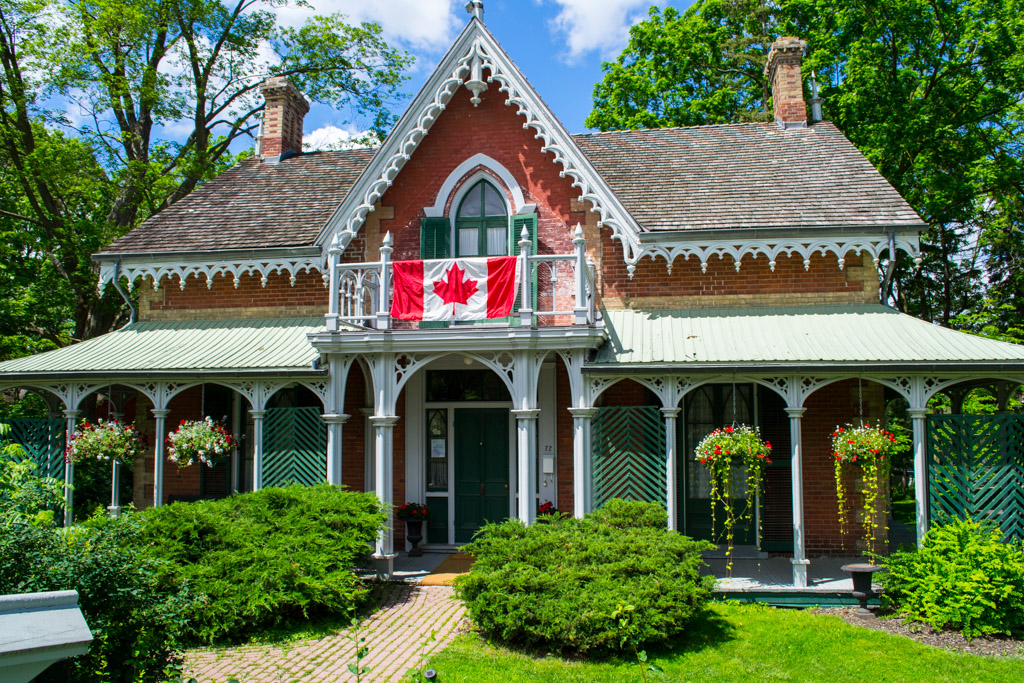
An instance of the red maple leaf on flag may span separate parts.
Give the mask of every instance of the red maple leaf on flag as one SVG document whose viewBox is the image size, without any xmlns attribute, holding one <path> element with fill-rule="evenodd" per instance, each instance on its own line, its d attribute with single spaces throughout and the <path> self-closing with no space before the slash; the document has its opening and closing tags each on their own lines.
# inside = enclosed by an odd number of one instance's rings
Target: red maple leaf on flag
<svg viewBox="0 0 1024 683">
<path fill-rule="evenodd" d="M 455 304 L 466 304 L 471 296 L 478 291 L 478 281 L 469 279 L 462 281 L 466 271 L 459 268 L 457 262 L 446 271 L 447 281 L 443 280 L 433 281 L 434 293 L 440 297 L 445 304 L 452 303 L 452 314 L 455 315 Z"/>
</svg>

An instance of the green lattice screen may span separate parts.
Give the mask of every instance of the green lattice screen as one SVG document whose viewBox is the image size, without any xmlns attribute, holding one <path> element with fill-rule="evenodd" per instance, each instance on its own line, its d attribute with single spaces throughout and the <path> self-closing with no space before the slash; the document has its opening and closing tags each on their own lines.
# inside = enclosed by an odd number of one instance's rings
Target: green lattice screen
<svg viewBox="0 0 1024 683">
<path fill-rule="evenodd" d="M 665 428 L 659 408 L 655 406 L 599 408 L 592 421 L 592 455 L 594 508 L 599 508 L 612 498 L 666 503 Z"/>
<path fill-rule="evenodd" d="M 36 462 L 38 475 L 64 479 L 65 420 L 58 418 L 53 419 L 43 418 L 15 418 L 1 420 L 12 427 L 6 439 L 21 445 L 31 459 Z"/>
<path fill-rule="evenodd" d="M 1006 539 L 1024 539 L 1024 416 L 1016 415 L 973 416 L 969 415 L 933 415 L 928 417 L 929 491 L 931 519 L 935 522 L 947 516 L 965 517 L 992 522 L 1002 530 Z"/>
<path fill-rule="evenodd" d="M 309 485 L 326 482 L 327 427 L 321 418 L 321 410 L 317 407 L 283 407 L 267 409 L 264 425 L 264 449 L 263 482 L 264 487 L 281 485 L 294 482 Z"/>
</svg>

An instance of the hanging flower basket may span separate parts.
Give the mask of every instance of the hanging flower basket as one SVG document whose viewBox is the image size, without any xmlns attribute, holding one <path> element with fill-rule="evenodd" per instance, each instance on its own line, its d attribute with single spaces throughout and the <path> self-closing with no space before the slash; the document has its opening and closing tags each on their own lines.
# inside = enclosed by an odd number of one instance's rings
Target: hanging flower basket
<svg viewBox="0 0 1024 683">
<path fill-rule="evenodd" d="M 873 555 L 878 529 L 882 487 L 888 479 L 891 457 L 899 446 L 895 435 L 879 426 L 848 424 L 837 428 L 832 434 L 832 447 L 841 533 L 845 536 L 847 532 L 846 521 L 848 503 L 843 482 L 843 472 L 855 467 L 860 467 L 862 471 L 862 481 L 860 489 L 863 498 L 864 514 L 863 521 L 864 539 L 868 553 Z"/>
<path fill-rule="evenodd" d="M 145 451 L 145 443 L 133 426 L 124 424 L 117 420 L 98 420 L 95 424 L 85 421 L 80 423 L 75 433 L 69 438 L 65 453 L 65 461 L 74 464 L 87 460 L 112 461 L 129 464 Z"/>
<path fill-rule="evenodd" d="M 718 504 L 724 509 L 726 516 L 724 522 L 730 570 L 734 538 L 734 527 L 738 522 L 751 520 L 763 489 L 764 472 L 770 461 L 771 444 L 761 439 L 758 428 L 745 425 L 735 427 L 729 426 L 710 433 L 699 443 L 695 450 L 696 460 L 709 469 L 711 477 L 712 521 L 712 535 L 716 526 L 715 508 Z M 745 471 L 745 488 L 746 500 L 741 510 L 737 509 L 732 473 L 733 467 L 743 467 Z"/>
<path fill-rule="evenodd" d="M 176 431 L 169 433 L 166 441 L 167 447 L 167 458 L 181 468 L 187 467 L 199 462 L 212 468 L 216 463 L 229 455 L 233 444 L 233 438 L 221 423 L 215 422 L 209 416 L 202 420 L 181 421 Z"/>
</svg>

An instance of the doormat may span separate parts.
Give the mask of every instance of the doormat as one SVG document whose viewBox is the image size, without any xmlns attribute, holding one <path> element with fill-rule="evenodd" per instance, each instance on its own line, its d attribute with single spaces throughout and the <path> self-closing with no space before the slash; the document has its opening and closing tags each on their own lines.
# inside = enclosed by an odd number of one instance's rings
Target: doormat
<svg viewBox="0 0 1024 683">
<path fill-rule="evenodd" d="M 475 560 L 474 556 L 464 553 L 455 553 L 445 558 L 437 567 L 420 581 L 420 585 L 431 586 L 443 585 L 448 586 L 453 585 L 454 579 L 458 576 L 469 572 Z"/>
</svg>

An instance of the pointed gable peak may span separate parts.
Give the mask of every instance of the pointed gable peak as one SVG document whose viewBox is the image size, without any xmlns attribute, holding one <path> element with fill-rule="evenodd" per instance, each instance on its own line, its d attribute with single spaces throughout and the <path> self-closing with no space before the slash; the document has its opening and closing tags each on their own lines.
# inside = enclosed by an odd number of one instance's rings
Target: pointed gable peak
<svg viewBox="0 0 1024 683">
<path fill-rule="evenodd" d="M 581 200 L 587 200 L 599 215 L 599 226 L 607 226 L 623 246 L 625 259 L 631 273 L 640 255 L 639 226 L 565 129 L 482 22 L 482 3 L 469 2 L 466 6 L 472 17 L 354 185 L 322 232 L 318 243 L 343 250 L 355 236 L 376 203 L 386 192 L 460 87 L 465 87 L 472 93 L 475 106 L 486 93 L 504 97 L 506 106 L 516 105 L 518 115 L 523 117 L 523 129 L 533 129 L 541 153 L 551 152 L 554 163 L 561 165 L 560 176 L 571 178 Z"/>
</svg>

